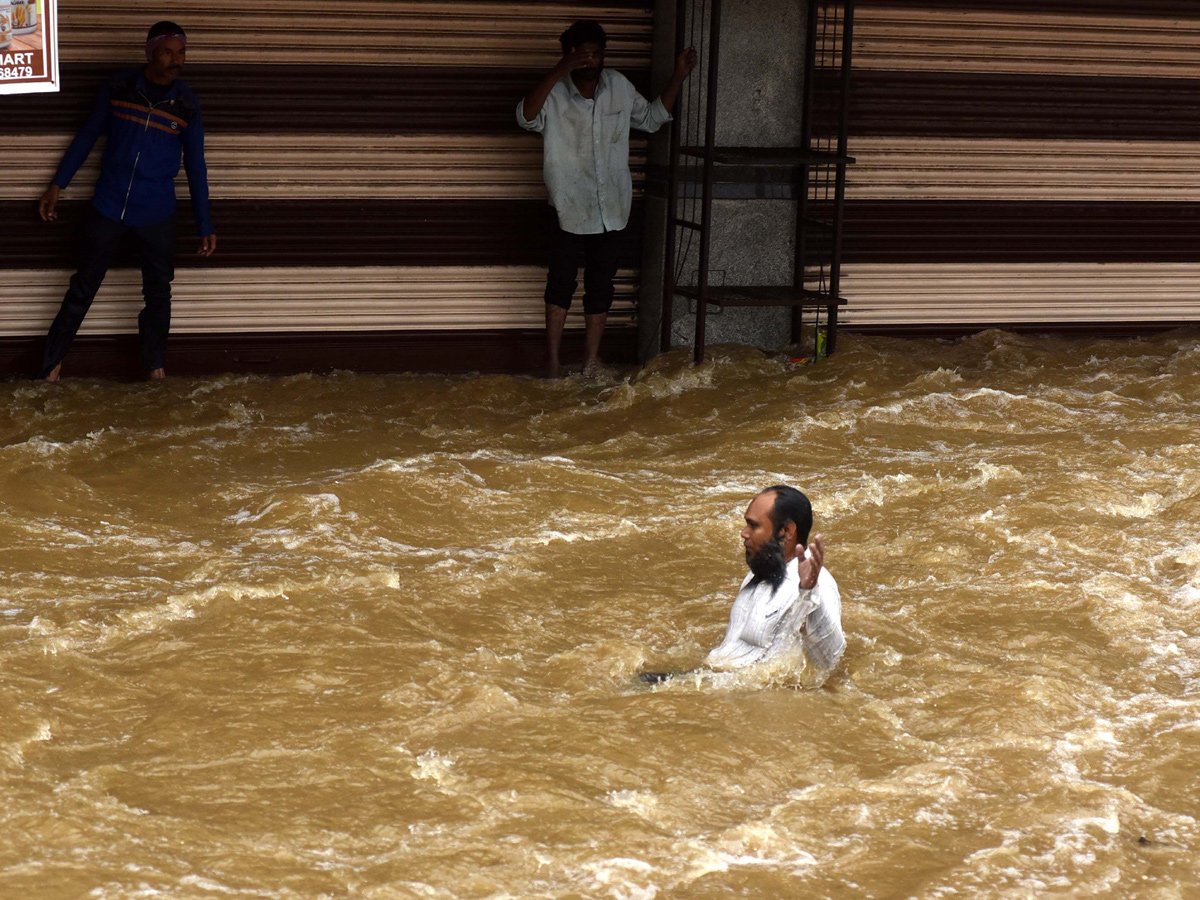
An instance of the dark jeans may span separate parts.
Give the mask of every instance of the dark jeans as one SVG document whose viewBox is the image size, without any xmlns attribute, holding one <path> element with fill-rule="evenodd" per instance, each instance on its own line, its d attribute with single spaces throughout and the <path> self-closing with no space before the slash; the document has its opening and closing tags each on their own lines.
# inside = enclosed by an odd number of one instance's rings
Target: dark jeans
<svg viewBox="0 0 1200 900">
<path fill-rule="evenodd" d="M 143 365 L 147 371 L 163 367 L 170 324 L 171 297 L 176 243 L 176 227 L 174 215 L 153 226 L 133 227 L 109 219 L 90 208 L 81 233 L 81 261 L 79 269 L 72 277 L 64 299 L 47 335 L 39 378 L 45 378 L 65 357 L 126 233 L 132 233 L 140 252 L 145 306 L 138 317 L 139 333 Z"/>
<path fill-rule="evenodd" d="M 578 283 L 577 277 L 580 254 L 584 256 L 585 264 L 583 308 L 587 314 L 607 313 L 611 306 L 615 292 L 613 281 L 618 267 L 618 253 L 621 231 L 579 235 L 567 232 L 555 225 L 549 241 L 549 267 L 545 297 L 545 303 L 569 310 Z"/>
</svg>

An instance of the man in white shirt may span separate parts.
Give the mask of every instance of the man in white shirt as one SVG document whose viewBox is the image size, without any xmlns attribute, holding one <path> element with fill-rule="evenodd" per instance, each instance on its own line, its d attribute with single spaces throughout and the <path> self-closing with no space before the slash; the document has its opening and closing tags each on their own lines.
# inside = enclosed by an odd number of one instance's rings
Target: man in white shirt
<svg viewBox="0 0 1200 900">
<path fill-rule="evenodd" d="M 545 294 L 548 356 L 547 374 L 558 377 L 561 335 L 577 282 L 579 254 L 585 255 L 585 374 L 599 370 L 599 347 L 614 294 L 613 280 L 618 266 L 619 235 L 628 223 L 632 202 L 632 179 L 628 162 L 630 128 L 652 133 L 671 120 L 670 111 L 697 59 L 693 47 L 680 54 L 672 79 L 658 100 L 648 103 L 622 74 L 603 68 L 607 34 L 596 21 L 577 21 L 559 37 L 564 56 L 533 91 L 517 104 L 516 117 L 521 128 L 544 135 L 544 177 L 559 224 L 549 243 L 550 264 Z"/>
<path fill-rule="evenodd" d="M 717 670 L 735 669 L 761 663 L 803 666 L 802 681 L 808 687 L 818 686 L 826 680 L 844 654 L 845 641 L 841 626 L 841 602 L 837 582 L 823 565 L 824 549 L 821 535 L 817 534 L 806 548 L 813 521 L 811 503 L 799 490 L 779 484 L 756 495 L 744 514 L 746 524 L 741 533 L 750 572 L 744 579 L 730 614 L 730 621 L 724 640 L 708 654 L 704 665 Z M 641 673 L 642 681 L 655 682 L 670 678 L 670 673 Z"/>
</svg>

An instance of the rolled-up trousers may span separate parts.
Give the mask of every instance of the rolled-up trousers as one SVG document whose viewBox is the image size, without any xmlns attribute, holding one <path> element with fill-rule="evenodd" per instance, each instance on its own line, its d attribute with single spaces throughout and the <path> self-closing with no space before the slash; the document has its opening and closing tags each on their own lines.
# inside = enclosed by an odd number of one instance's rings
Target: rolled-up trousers
<svg viewBox="0 0 1200 900">
<path fill-rule="evenodd" d="M 578 284 L 577 279 L 580 255 L 584 257 L 585 270 L 584 279 L 585 293 L 583 299 L 585 314 L 607 313 L 611 307 L 615 296 L 614 278 L 618 270 L 620 244 L 622 232 L 614 231 L 592 234 L 576 234 L 565 231 L 556 225 L 550 237 L 548 278 L 544 298 L 547 304 L 569 309 Z"/>
<path fill-rule="evenodd" d="M 176 243 L 176 226 L 174 214 L 158 224 L 147 226 L 131 226 L 108 219 L 90 207 L 82 230 L 79 269 L 72 277 L 63 301 L 47 335 L 39 378 L 45 378 L 65 357 L 105 277 L 120 244 L 127 234 L 131 234 L 137 245 L 141 259 L 144 306 L 138 317 L 139 334 L 143 367 L 148 371 L 164 367 L 171 313 L 171 284 L 173 280 Z"/>
</svg>

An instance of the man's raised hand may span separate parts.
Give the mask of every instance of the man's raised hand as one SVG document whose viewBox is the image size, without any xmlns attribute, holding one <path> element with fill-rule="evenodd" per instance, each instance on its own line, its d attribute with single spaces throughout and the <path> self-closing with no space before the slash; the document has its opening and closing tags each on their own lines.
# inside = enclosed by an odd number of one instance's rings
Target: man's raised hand
<svg viewBox="0 0 1200 900">
<path fill-rule="evenodd" d="M 574 71 L 588 66 L 591 56 L 590 51 L 578 46 L 564 55 L 555 69 L 563 74 L 568 74 Z"/>
<path fill-rule="evenodd" d="M 799 579 L 801 587 L 806 590 L 812 589 L 816 584 L 819 572 L 823 564 L 823 539 L 821 534 L 816 534 L 808 545 L 809 555 L 800 561 L 798 568 Z"/>
<path fill-rule="evenodd" d="M 686 78 L 692 71 L 697 63 L 698 55 L 695 47 L 688 47 L 677 57 L 676 66 L 676 75 L 681 78 Z"/>
<path fill-rule="evenodd" d="M 674 108 L 684 83 L 697 63 L 698 56 L 694 47 L 688 47 L 677 57 L 675 70 L 670 81 L 660 97 L 663 106 L 669 111 Z"/>
</svg>

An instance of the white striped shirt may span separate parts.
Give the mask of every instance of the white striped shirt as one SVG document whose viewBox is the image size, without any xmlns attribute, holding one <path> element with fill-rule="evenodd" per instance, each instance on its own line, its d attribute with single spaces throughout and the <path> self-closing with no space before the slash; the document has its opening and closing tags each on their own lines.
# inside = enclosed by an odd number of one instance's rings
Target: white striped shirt
<svg viewBox="0 0 1200 900">
<path fill-rule="evenodd" d="M 776 591 L 768 582 L 753 583 L 753 573 L 746 575 L 731 611 L 730 621 L 724 640 L 707 657 L 706 664 L 716 669 L 732 669 L 791 656 L 802 650 L 807 667 L 811 669 L 804 681 L 813 685 L 821 683 L 836 666 L 846 647 L 841 625 L 841 600 L 837 583 L 827 569 L 821 568 L 815 587 L 808 590 L 800 588 L 797 558 L 787 563 L 785 579 Z"/>
</svg>

